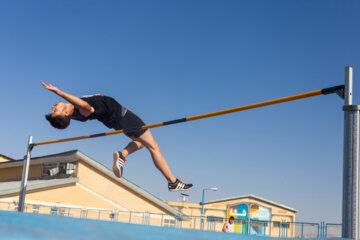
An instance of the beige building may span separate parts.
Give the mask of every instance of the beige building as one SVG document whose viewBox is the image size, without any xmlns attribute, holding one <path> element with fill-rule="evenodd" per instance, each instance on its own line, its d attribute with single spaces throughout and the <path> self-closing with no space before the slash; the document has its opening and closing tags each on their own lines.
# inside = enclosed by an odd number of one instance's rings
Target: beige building
<svg viewBox="0 0 360 240">
<path fill-rule="evenodd" d="M 204 229 L 211 229 L 217 231 L 221 231 L 224 223 L 231 215 L 235 218 L 235 222 L 234 231 L 240 233 L 270 236 L 275 237 L 282 236 L 293 237 L 295 234 L 295 215 L 297 210 L 287 206 L 253 195 L 247 195 L 243 196 L 233 197 L 204 202 Z M 197 216 L 201 216 L 202 207 L 201 204 L 182 202 L 178 202 L 164 201 L 168 204 L 190 217 Z M 200 227 L 202 221 L 198 221 L 199 227 Z"/>
<path fill-rule="evenodd" d="M 79 151 L 73 151 L 33 158 L 30 163 L 29 178 L 27 189 L 25 211 L 39 213 L 63 215 L 67 216 L 117 221 L 194 229 L 203 229 L 213 231 L 221 231 L 224 224 L 231 215 L 236 218 L 234 231 L 239 233 L 265 235 L 278 237 L 286 235 L 288 237 L 294 236 L 294 225 L 287 223 L 295 221 L 296 210 L 292 208 L 252 195 L 227 198 L 205 202 L 204 207 L 205 216 L 202 220 L 201 204 L 197 203 L 163 201 L 125 178 L 116 178 L 112 171 Z M 14 160 L 0 154 L 0 210 L 17 210 L 22 172 L 23 160 Z"/>
<path fill-rule="evenodd" d="M 108 169 L 79 151 L 75 150 L 58 154 L 50 155 L 31 159 L 30 166 L 26 198 L 26 212 L 34 212 L 47 213 L 77 217 L 95 218 L 99 219 L 125 221 L 140 223 L 157 224 L 161 219 L 162 223 L 174 223 L 174 221 L 165 221 L 164 215 L 181 215 L 181 213 L 158 198 L 124 178 L 118 178 Z M 15 161 L 5 156 L 1 156 L 0 169 L 0 209 L 16 210 L 19 196 L 23 164 L 23 160 Z"/>
<path fill-rule="evenodd" d="M 15 160 L 1 154 L 0 155 L 0 163 L 4 162 L 8 162 L 13 161 Z"/>
</svg>

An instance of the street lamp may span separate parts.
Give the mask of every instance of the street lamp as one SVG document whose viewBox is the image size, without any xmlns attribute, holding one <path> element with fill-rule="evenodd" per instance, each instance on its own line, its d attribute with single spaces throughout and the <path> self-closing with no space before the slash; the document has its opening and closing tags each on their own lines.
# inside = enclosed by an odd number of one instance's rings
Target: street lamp
<svg viewBox="0 0 360 240">
<path fill-rule="evenodd" d="M 203 189 L 202 202 L 201 218 L 201 228 L 203 231 L 204 227 L 204 199 L 205 191 L 208 190 L 216 191 L 219 189 L 215 187 L 212 188 L 205 188 Z"/>
<path fill-rule="evenodd" d="M 184 207 L 183 202 L 184 204 L 184 200 L 186 202 L 189 196 L 188 194 L 180 193 L 181 197 L 182 204 L 181 211 L 180 211 L 181 213 Z"/>
</svg>

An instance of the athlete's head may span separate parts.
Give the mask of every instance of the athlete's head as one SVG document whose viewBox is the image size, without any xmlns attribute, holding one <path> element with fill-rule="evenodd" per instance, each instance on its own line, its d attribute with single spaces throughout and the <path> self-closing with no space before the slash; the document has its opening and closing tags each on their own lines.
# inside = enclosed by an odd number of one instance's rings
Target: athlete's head
<svg viewBox="0 0 360 240">
<path fill-rule="evenodd" d="M 52 107 L 52 112 L 49 114 L 45 115 L 46 118 L 50 123 L 53 127 L 60 129 L 64 129 L 68 127 L 70 123 L 71 117 L 70 119 L 71 111 L 71 104 L 62 102 L 61 101 L 57 103 Z"/>
<path fill-rule="evenodd" d="M 232 216 L 230 216 L 229 221 L 230 224 L 233 224 L 234 220 L 234 217 Z"/>
</svg>

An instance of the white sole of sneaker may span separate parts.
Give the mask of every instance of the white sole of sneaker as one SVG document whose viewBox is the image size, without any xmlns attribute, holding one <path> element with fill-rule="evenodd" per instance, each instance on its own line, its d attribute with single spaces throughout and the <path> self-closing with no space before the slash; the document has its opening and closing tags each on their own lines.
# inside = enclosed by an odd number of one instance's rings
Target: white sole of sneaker
<svg viewBox="0 0 360 240">
<path fill-rule="evenodd" d="M 191 187 L 187 189 L 173 189 L 169 190 L 170 192 L 181 191 L 187 191 L 192 189 L 192 187 Z"/>
</svg>

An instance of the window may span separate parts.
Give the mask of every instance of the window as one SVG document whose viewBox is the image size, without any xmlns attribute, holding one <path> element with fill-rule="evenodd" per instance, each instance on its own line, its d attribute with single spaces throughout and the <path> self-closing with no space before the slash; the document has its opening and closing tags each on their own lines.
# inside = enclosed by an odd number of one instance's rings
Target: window
<svg viewBox="0 0 360 240">
<path fill-rule="evenodd" d="M 58 211 L 58 208 L 56 207 L 51 207 L 50 214 L 55 215 L 57 215 Z"/>
<path fill-rule="evenodd" d="M 77 162 L 70 162 L 64 163 L 59 162 L 55 163 L 44 163 L 42 169 L 42 177 L 45 178 L 65 177 L 72 176 L 76 176 L 76 172 Z"/>
<path fill-rule="evenodd" d="M 42 172 L 44 174 L 42 175 L 53 176 L 57 175 L 59 171 L 58 164 L 59 163 L 52 163 L 50 164 L 43 164 Z"/>
<path fill-rule="evenodd" d="M 170 219 L 166 218 L 165 220 L 164 218 L 164 224 L 162 224 L 166 227 L 175 227 L 175 219 Z"/>
<path fill-rule="evenodd" d="M 284 228 L 289 228 L 289 223 L 276 221 L 274 223 L 273 221 L 273 226 L 277 228 L 281 227 Z"/>
<path fill-rule="evenodd" d="M 35 213 L 39 213 L 40 211 L 40 205 L 32 205 L 32 212 Z"/>
<path fill-rule="evenodd" d="M 66 163 L 65 173 L 68 175 L 71 175 L 75 173 L 76 167 L 76 163 Z"/>
<path fill-rule="evenodd" d="M 211 216 L 207 216 L 207 221 L 210 222 L 222 222 L 220 223 L 224 222 L 224 219 L 221 217 Z"/>
<path fill-rule="evenodd" d="M 246 224 L 247 222 L 247 220 L 245 219 L 235 219 L 234 222 L 234 224 Z"/>
<path fill-rule="evenodd" d="M 67 215 L 67 208 L 62 208 L 53 206 L 52 208 L 51 206 L 50 214 L 54 215 L 58 215 L 63 216 Z"/>
<path fill-rule="evenodd" d="M 58 215 L 64 216 L 67 215 L 66 212 L 67 208 L 59 208 L 58 211 Z"/>
</svg>

